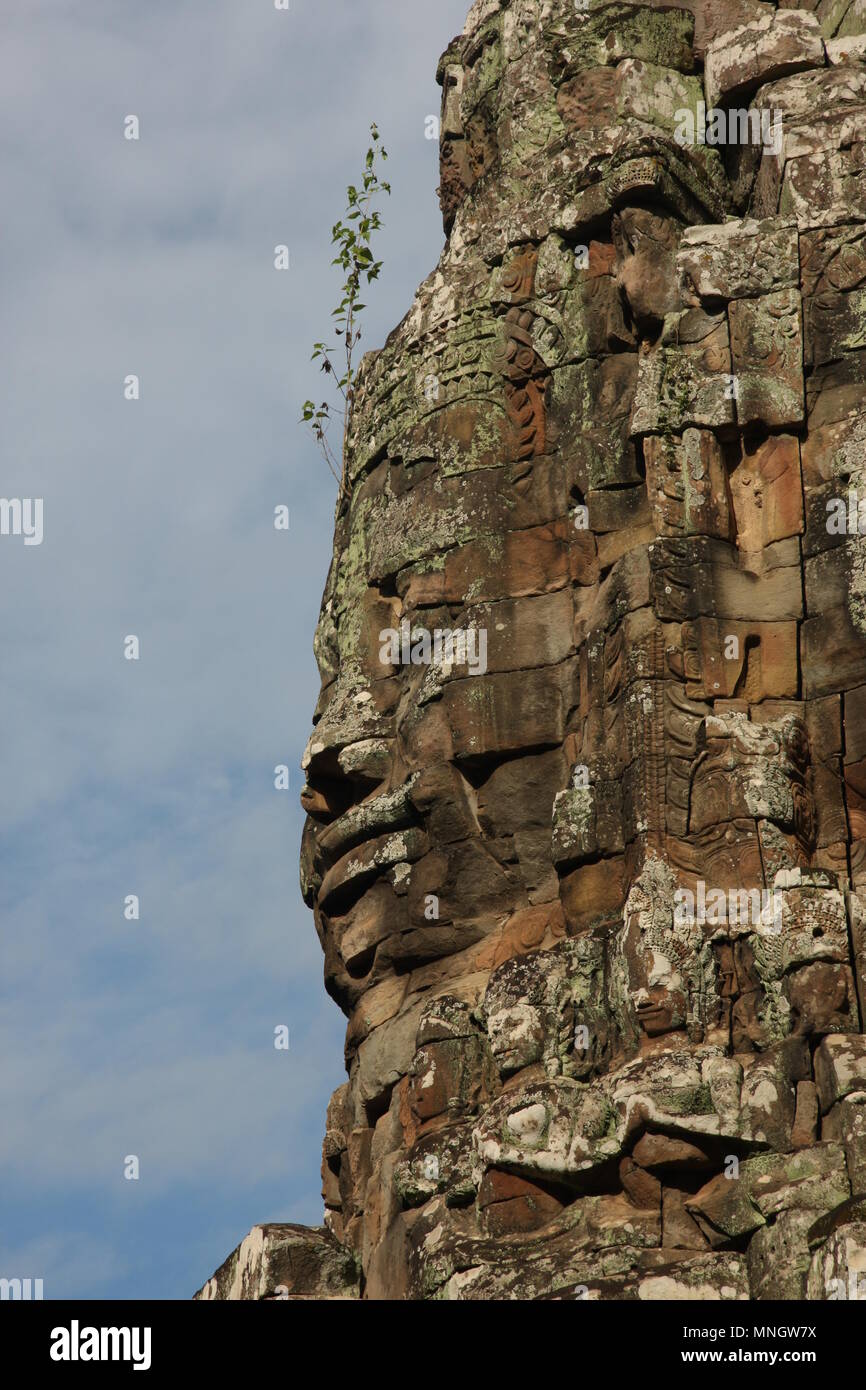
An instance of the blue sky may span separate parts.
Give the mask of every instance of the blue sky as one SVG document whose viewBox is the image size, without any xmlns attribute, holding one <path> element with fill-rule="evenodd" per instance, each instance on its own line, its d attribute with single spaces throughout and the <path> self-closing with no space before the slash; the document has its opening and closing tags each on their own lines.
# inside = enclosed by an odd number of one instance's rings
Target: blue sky
<svg viewBox="0 0 866 1390">
<path fill-rule="evenodd" d="M 323 992 L 320 947 L 298 889 L 300 759 L 318 689 L 311 639 L 330 554 L 335 484 L 297 421 L 303 399 L 322 393 L 309 346 L 326 331 L 339 286 L 328 240 L 376 119 L 391 154 L 382 279 L 368 297 L 365 346 L 376 346 L 402 316 L 441 248 L 436 145 L 424 138 L 425 116 L 438 111 L 435 60 L 463 23 L 469 0 L 293 0 L 287 14 L 260 0 L 4 0 L 0 118 L 4 195 L 0 369 L 4 496 L 44 498 L 44 543 L 0 536 L 0 709 L 0 1276 L 44 1279 L 45 1297 L 188 1298 L 257 1221 L 321 1221 L 319 1163 L 327 1097 L 343 1079 L 343 1018 Z M 274 791 L 273 766 L 291 766 L 292 790 Z M 290 506 L 290 533 L 273 530 L 273 507 Z M 288 244 L 292 270 L 273 270 L 273 247 Z M 123 660 L 125 635 L 140 637 L 141 661 Z M 290 1027 L 290 1052 L 273 1050 L 273 1028 Z M 142 399 L 124 401 L 123 379 L 138 374 Z M 122 138 L 127 114 L 140 117 L 140 141 Z M 125 1155 L 140 1157 L 140 1180 L 123 1179 Z M 124 920 L 126 895 L 140 896 L 140 921 Z"/>
</svg>

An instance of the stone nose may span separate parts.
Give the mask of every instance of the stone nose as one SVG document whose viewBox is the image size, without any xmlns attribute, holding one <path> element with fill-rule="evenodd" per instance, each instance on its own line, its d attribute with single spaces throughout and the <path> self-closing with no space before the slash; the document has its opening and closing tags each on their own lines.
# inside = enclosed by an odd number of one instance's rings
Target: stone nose
<svg viewBox="0 0 866 1390">
<path fill-rule="evenodd" d="M 308 815 L 320 822 L 331 822 L 365 800 L 373 790 L 389 779 L 396 762 L 394 739 L 363 739 L 339 749 L 333 744 L 319 738 L 313 732 L 301 763 L 306 775 L 306 781 L 300 796 L 301 803 Z"/>
</svg>

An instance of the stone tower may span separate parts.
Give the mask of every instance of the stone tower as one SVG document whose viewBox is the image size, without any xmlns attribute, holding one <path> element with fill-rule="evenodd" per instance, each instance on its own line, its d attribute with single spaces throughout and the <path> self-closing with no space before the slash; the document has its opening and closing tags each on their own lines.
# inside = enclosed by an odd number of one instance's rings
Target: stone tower
<svg viewBox="0 0 866 1390">
<path fill-rule="evenodd" d="M 441 61 L 441 204 L 448 243 L 402 323 L 362 365 L 348 453 L 350 496 L 341 506 L 315 647 L 323 683 L 307 753 L 302 883 L 324 951 L 326 988 L 347 1015 L 347 1080 L 329 1105 L 323 1163 L 325 1228 L 256 1227 L 200 1297 L 824 1299 L 866 1261 L 866 295 L 866 0 L 805 0 L 795 9 L 754 0 L 682 0 L 680 7 L 579 0 L 479 0 Z"/>
</svg>

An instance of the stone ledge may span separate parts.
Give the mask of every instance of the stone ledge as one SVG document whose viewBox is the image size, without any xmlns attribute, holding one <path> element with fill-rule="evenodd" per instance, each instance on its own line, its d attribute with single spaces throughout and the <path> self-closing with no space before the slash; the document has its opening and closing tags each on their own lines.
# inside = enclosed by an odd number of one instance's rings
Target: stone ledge
<svg viewBox="0 0 866 1390">
<path fill-rule="evenodd" d="M 360 1275 L 353 1255 L 327 1229 L 285 1224 L 256 1225 L 217 1271 L 194 1296 L 195 1300 L 210 1301 L 270 1300 L 291 1301 L 302 1299 L 339 1300 L 360 1298 Z"/>
</svg>

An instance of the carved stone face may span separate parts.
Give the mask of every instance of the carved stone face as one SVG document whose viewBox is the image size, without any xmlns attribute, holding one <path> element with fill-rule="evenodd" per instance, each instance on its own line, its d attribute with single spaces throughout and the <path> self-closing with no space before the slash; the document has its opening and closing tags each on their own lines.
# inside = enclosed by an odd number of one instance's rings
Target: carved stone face
<svg viewBox="0 0 866 1390">
<path fill-rule="evenodd" d="M 848 111 L 851 90 L 866 96 L 862 65 L 825 67 L 813 44 L 818 21 L 802 10 L 777 21 L 803 54 L 770 89 L 775 18 L 763 20 L 748 95 L 782 113 L 787 162 L 771 150 L 681 145 L 676 112 L 706 94 L 727 108 L 740 93 L 712 7 L 697 6 L 705 88 L 694 69 L 694 18 L 686 9 L 584 10 L 564 0 L 484 0 L 442 60 L 442 209 L 449 243 L 399 329 L 362 364 L 350 436 L 351 498 L 338 509 L 334 557 L 315 645 L 324 685 L 307 753 L 302 877 L 324 949 L 327 986 L 348 1014 L 349 1079 L 333 1125 L 341 1181 L 327 1199 L 333 1228 L 364 1250 L 368 1277 L 387 1288 L 385 1232 L 458 1227 L 464 1239 L 530 1230 L 580 1196 L 592 1221 L 630 1220 L 648 1250 L 657 1247 L 663 1185 L 696 1251 L 716 1249 L 670 1172 L 715 1173 L 720 1152 L 787 1149 L 814 1073 L 806 1039 L 859 1032 L 864 988 L 859 907 L 866 800 L 866 589 L 859 539 L 827 533 L 824 502 L 861 467 L 865 365 L 866 207 L 851 190 L 866 131 Z M 780 933 L 765 933 L 757 915 L 677 916 L 676 893 L 779 893 Z M 371 1217 L 365 1187 L 374 1172 L 388 1193 Z M 723 1275 L 738 1288 L 745 1277 L 731 1254 Z M 819 137 L 809 133 L 817 106 L 828 113 Z"/>
<path fill-rule="evenodd" d="M 627 306 L 630 321 L 639 332 L 645 332 L 649 339 L 656 338 L 668 313 L 676 313 L 681 307 L 677 277 L 676 254 L 683 227 L 676 218 L 655 213 L 640 207 L 625 208 L 612 216 L 612 236 L 617 255 L 617 281 L 621 295 Z"/>
<path fill-rule="evenodd" d="M 626 911 L 627 922 L 621 947 L 625 961 L 629 986 L 627 995 L 639 1027 L 648 1039 L 685 1029 L 689 1013 L 689 969 L 697 955 L 694 933 L 682 933 L 680 942 L 675 936 L 672 917 L 666 912 L 662 922 L 653 920 L 654 914 L 651 906 L 648 911 Z"/>
</svg>

